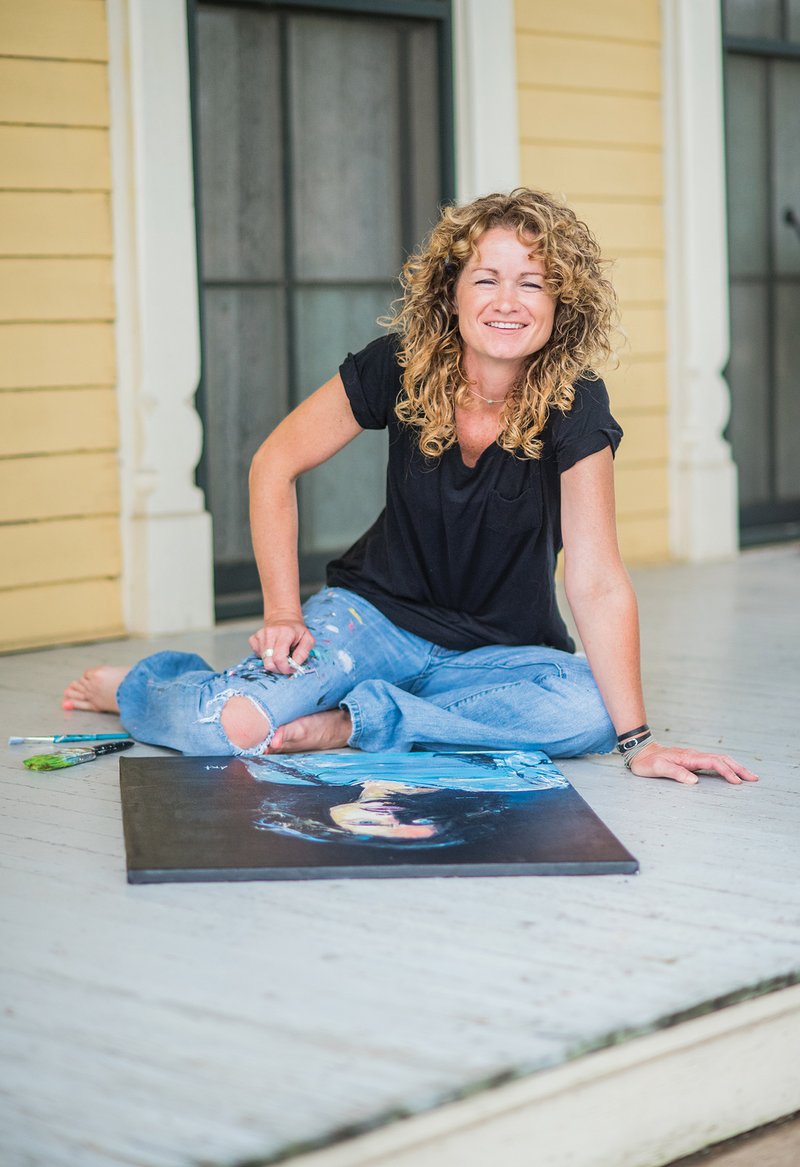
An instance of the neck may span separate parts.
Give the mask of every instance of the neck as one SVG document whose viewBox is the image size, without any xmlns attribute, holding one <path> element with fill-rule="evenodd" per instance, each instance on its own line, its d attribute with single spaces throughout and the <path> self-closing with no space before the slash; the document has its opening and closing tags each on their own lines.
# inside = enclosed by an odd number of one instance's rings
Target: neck
<svg viewBox="0 0 800 1167">
<path fill-rule="evenodd" d="M 464 370 L 468 379 L 468 384 L 475 397 L 495 402 L 502 401 L 513 388 L 519 369 L 516 365 L 509 368 L 509 362 L 495 362 L 467 359 L 464 363 Z"/>
</svg>

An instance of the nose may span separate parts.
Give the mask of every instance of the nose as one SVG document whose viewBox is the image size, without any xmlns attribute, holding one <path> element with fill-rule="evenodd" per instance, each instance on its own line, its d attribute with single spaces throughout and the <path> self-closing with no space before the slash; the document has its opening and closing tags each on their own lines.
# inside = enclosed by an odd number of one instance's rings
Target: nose
<svg viewBox="0 0 800 1167">
<path fill-rule="evenodd" d="M 496 286 L 495 303 L 496 310 L 506 313 L 512 313 L 518 308 L 518 291 L 515 281 L 510 280 L 508 281 L 498 281 Z"/>
</svg>

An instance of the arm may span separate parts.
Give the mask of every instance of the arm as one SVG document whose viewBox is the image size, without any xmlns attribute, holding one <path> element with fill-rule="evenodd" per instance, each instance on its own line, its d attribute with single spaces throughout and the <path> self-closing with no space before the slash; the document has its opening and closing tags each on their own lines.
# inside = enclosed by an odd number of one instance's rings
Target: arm
<svg viewBox="0 0 800 1167">
<path fill-rule="evenodd" d="M 638 610 L 635 595 L 619 553 L 616 531 L 612 453 L 606 448 L 579 461 L 561 475 L 561 517 L 564 552 L 566 594 L 594 676 L 618 735 L 647 722 L 641 684 Z M 727 756 L 663 746 L 654 741 L 638 754 L 630 765 L 633 773 L 646 777 L 668 777 L 689 785 L 697 782 L 696 770 L 712 769 L 734 784 L 757 777 Z"/>
<path fill-rule="evenodd" d="M 250 473 L 250 516 L 252 540 L 264 599 L 264 626 L 250 638 L 250 647 L 264 660 L 265 668 L 288 674 L 293 670 L 288 658 L 291 653 L 295 665 L 302 665 L 315 641 L 304 623 L 300 601 L 298 555 L 298 526 L 296 481 L 300 474 L 328 460 L 363 431 L 354 418 L 340 375 L 336 375 L 297 407 L 270 435 L 253 456 Z"/>
</svg>

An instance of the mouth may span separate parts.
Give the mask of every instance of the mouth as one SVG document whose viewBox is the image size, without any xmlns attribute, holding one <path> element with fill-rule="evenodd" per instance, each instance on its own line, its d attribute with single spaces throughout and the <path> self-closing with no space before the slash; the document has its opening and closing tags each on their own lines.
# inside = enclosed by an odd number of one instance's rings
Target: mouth
<svg viewBox="0 0 800 1167">
<path fill-rule="evenodd" d="M 495 329 L 503 331 L 519 331 L 527 326 L 523 323 L 517 322 L 495 321 L 486 322 L 486 326 Z"/>
</svg>

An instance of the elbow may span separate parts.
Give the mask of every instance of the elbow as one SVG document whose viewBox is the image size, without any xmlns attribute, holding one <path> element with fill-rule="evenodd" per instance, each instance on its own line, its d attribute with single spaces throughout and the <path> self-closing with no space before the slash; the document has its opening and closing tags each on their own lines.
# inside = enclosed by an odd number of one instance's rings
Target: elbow
<svg viewBox="0 0 800 1167">
<path fill-rule="evenodd" d="M 565 570 L 564 585 L 566 597 L 571 609 L 589 604 L 609 602 L 636 604 L 635 592 L 627 572 L 623 564 L 620 562 L 601 571 L 596 570 L 574 573 Z"/>
<path fill-rule="evenodd" d="M 251 459 L 248 478 L 250 489 L 263 485 L 268 482 L 279 483 L 285 485 L 291 485 L 296 481 L 297 475 L 290 470 L 271 436 L 261 444 Z"/>
</svg>

